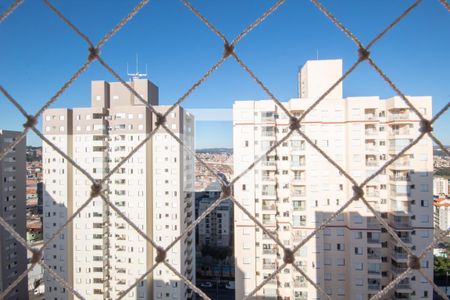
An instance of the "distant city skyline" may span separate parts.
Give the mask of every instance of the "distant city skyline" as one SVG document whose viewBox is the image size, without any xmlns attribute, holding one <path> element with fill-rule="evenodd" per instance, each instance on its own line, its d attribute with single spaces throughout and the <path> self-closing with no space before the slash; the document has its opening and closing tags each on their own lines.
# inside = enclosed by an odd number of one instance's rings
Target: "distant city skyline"
<svg viewBox="0 0 450 300">
<path fill-rule="evenodd" d="M 126 64 L 134 71 L 135 54 L 139 53 L 140 71 L 148 67 L 149 79 L 160 87 L 161 105 L 171 105 L 221 57 L 223 47 L 222 42 L 179 1 L 154 1 L 144 7 L 129 24 L 114 36 L 101 52 L 102 58 L 126 79 Z M 0 39 L 9 46 L 0 49 L 0 84 L 31 113 L 36 112 L 85 61 L 88 46 L 41 2 L 30 1 L 24 3 L 0 25 Z M 278 10 L 253 31 L 248 34 L 235 50 L 243 60 L 280 100 L 285 101 L 297 95 L 297 70 L 309 59 L 343 58 L 345 71 L 358 58 L 355 46 L 309 2 L 287 1 Z M 444 50 L 450 47 L 450 40 L 444 38 L 450 27 L 448 13 L 437 0 L 422 3 L 374 46 L 370 53 L 375 61 L 406 95 L 433 96 L 433 114 L 447 104 L 450 98 L 447 80 L 450 76 L 450 63 Z M 205 108 L 231 108 L 234 101 L 269 98 L 231 57 L 182 103 L 186 109 Z M 365 43 L 370 41 L 412 3 L 379 1 L 368 4 L 349 0 L 345 5 L 329 2 L 323 4 Z M 53 3 L 95 43 L 136 5 L 138 1 L 116 3 L 112 6 L 102 1 L 88 4 L 90 13 L 86 13 L 86 6 L 74 1 Z M 262 2 L 256 1 L 216 3 L 192 1 L 193 5 L 231 40 L 272 5 L 275 1 Z M 394 92 L 367 63 L 362 63 L 344 82 L 344 97 L 380 95 L 383 99 L 395 96 Z M 51 107 L 87 107 L 90 97 L 88 92 L 91 80 L 116 80 L 95 61 Z M 232 147 L 232 123 L 227 121 L 213 122 L 205 121 L 196 123 L 196 148 Z M 0 99 L 0 127 L 22 131 L 23 117 L 1 94 Z M 436 135 L 446 144 L 450 144 L 449 117 L 445 114 L 434 126 Z M 39 139 L 32 133 L 27 138 L 30 145 L 41 145 Z M 11 1 L 7 1 L 0 6 L 0 11 L 4 11 Z"/>
</svg>

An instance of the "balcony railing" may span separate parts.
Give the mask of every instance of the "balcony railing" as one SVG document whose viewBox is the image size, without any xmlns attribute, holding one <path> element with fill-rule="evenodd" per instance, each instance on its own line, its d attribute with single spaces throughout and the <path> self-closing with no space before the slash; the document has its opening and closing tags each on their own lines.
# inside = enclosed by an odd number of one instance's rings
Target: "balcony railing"
<svg viewBox="0 0 450 300">
<path fill-rule="evenodd" d="M 270 225 L 268 226 L 272 225 L 275 225 L 275 220 L 271 219 L 263 219 L 262 223 L 265 225 Z"/>
<path fill-rule="evenodd" d="M 365 150 L 368 151 L 377 151 L 378 148 L 372 144 L 366 144 L 365 146 Z"/>
<path fill-rule="evenodd" d="M 377 167 L 378 165 L 378 161 L 374 160 L 366 160 L 366 166 L 373 167 Z"/>
<path fill-rule="evenodd" d="M 306 207 L 304 206 L 294 206 L 293 209 L 295 211 L 302 211 L 306 210 Z"/>
<path fill-rule="evenodd" d="M 304 197 L 306 196 L 306 192 L 305 191 L 301 191 L 295 190 L 296 191 L 291 191 L 291 196 L 294 197 Z"/>
<path fill-rule="evenodd" d="M 263 269 L 267 270 L 271 270 L 275 269 L 276 265 L 275 263 L 263 263 Z"/>
<path fill-rule="evenodd" d="M 368 253 L 367 257 L 369 258 L 367 259 L 380 259 L 381 257 L 382 256 L 378 253 L 374 253 L 376 252 L 372 253 Z"/>
<path fill-rule="evenodd" d="M 371 290 L 380 290 L 380 286 L 381 288 L 380 284 L 368 284 L 368 289 Z"/>
<path fill-rule="evenodd" d="M 408 120 L 409 118 L 409 113 L 401 113 L 397 114 L 390 114 L 388 118 L 389 121 L 402 120 Z"/>
<path fill-rule="evenodd" d="M 263 254 L 268 255 L 276 254 L 276 249 L 272 249 L 274 248 L 270 249 L 263 249 Z"/>
<path fill-rule="evenodd" d="M 405 267 L 391 266 L 391 271 L 395 274 L 400 274 L 404 272 L 404 270 L 405 272 L 407 268 Z"/>
<path fill-rule="evenodd" d="M 365 130 L 365 135 L 369 136 L 373 136 L 378 135 L 378 131 L 374 130 Z"/>
<path fill-rule="evenodd" d="M 409 236 L 400 236 L 400 239 L 405 243 L 411 243 L 411 237 Z"/>
<path fill-rule="evenodd" d="M 291 167 L 294 168 L 305 167 L 305 162 L 293 161 L 291 163 Z"/>
<path fill-rule="evenodd" d="M 269 167 L 276 166 L 276 161 L 261 161 L 261 165 L 265 167 Z"/>
<path fill-rule="evenodd" d="M 365 114 L 365 120 L 377 120 L 378 118 L 379 117 L 375 114 Z"/>
<path fill-rule="evenodd" d="M 276 209 L 276 205 L 274 204 L 270 205 L 262 205 L 262 209 L 263 211 L 274 210 Z"/>
<path fill-rule="evenodd" d="M 410 165 L 410 160 L 397 160 L 393 162 L 390 166 L 397 167 L 409 167 Z"/>
<path fill-rule="evenodd" d="M 393 253 L 393 257 L 398 260 L 403 259 L 401 260 L 406 260 L 408 258 L 408 254 L 405 252 L 398 252 L 394 251 Z"/>
<path fill-rule="evenodd" d="M 378 244 L 380 243 L 380 239 L 372 238 L 368 237 L 367 239 L 367 243 L 370 244 Z"/>
<path fill-rule="evenodd" d="M 393 130 L 392 129 L 391 134 L 396 135 L 409 135 L 411 133 L 410 130 Z"/>
<path fill-rule="evenodd" d="M 307 287 L 307 282 L 305 281 L 299 281 L 298 279 L 294 279 L 294 288 L 302 288 Z"/>
<path fill-rule="evenodd" d="M 396 175 L 398 176 L 394 175 L 390 175 L 389 178 L 392 181 L 410 181 L 410 177 L 408 176 Z"/>
<path fill-rule="evenodd" d="M 369 197 L 379 197 L 379 191 L 366 191 L 366 196 Z"/>
</svg>

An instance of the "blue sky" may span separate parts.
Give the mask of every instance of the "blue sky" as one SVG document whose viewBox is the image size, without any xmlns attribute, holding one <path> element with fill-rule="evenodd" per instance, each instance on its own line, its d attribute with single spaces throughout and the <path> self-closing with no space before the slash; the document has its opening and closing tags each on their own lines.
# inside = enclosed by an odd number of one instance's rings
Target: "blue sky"
<svg viewBox="0 0 450 300">
<path fill-rule="evenodd" d="M 127 62 L 134 67 L 135 53 L 139 54 L 141 66 L 148 65 L 149 79 L 160 87 L 160 104 L 172 104 L 221 57 L 223 46 L 221 40 L 214 34 L 178 0 L 152 1 L 130 22 L 106 44 L 101 54 L 105 61 L 125 78 Z M 40 1 L 27 1 L 0 25 L 0 84 L 25 106 L 33 114 L 85 62 L 87 51 L 85 43 Z M 286 100 L 297 95 L 297 70 L 307 59 L 315 59 L 317 51 L 322 59 L 343 58 L 345 70 L 357 59 L 355 45 L 308 1 L 288 0 L 279 9 L 239 43 L 235 51 L 279 99 Z M 426 0 L 372 48 L 372 57 L 406 95 L 432 95 L 435 113 L 450 100 L 449 80 L 450 76 L 450 15 L 439 2 Z M 183 103 L 185 108 L 231 108 L 233 101 L 241 99 L 267 99 L 265 94 L 231 57 L 222 67 L 218 70 Z M 324 5 L 366 44 L 414 1 L 367 1 L 323 1 Z M 136 5 L 138 1 L 53 1 L 53 3 L 95 43 Z M 276 1 L 201 1 L 191 1 L 209 20 L 231 40 Z M 381 97 L 391 97 L 395 94 L 367 63 L 363 63 L 344 83 L 344 96 L 377 95 Z M 90 105 L 90 80 L 115 80 L 99 63 L 95 62 L 60 98 L 52 107 L 77 107 Z M 232 126 L 230 122 L 197 122 L 196 147 L 232 147 Z M 0 94 L 0 128 L 20 130 L 24 118 Z M 450 144 L 450 111 L 434 125 L 436 134 L 445 144 Z M 36 137 L 28 135 L 29 144 L 41 144 Z M 2 1 L 0 10 L 4 11 L 11 1 Z"/>
</svg>

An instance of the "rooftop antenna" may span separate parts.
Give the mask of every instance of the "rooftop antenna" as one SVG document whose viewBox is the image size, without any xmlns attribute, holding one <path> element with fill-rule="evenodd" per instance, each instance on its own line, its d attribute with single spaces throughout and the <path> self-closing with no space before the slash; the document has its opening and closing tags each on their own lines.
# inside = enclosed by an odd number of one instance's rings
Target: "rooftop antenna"
<svg viewBox="0 0 450 300">
<path fill-rule="evenodd" d="M 320 50 L 316 49 L 316 60 L 319 60 L 319 51 Z"/>
<path fill-rule="evenodd" d="M 148 74 L 147 73 L 147 64 L 146 67 L 146 72 L 144 73 L 139 73 L 139 63 L 138 54 L 136 54 L 136 72 L 134 73 L 129 73 L 128 64 L 127 62 L 127 73 L 130 78 L 130 80 L 132 80 L 146 78 Z"/>
</svg>

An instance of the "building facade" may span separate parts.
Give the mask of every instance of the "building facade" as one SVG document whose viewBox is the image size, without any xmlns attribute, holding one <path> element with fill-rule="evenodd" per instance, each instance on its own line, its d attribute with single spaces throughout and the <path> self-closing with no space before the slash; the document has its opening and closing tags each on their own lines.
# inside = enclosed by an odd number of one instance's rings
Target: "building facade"
<svg viewBox="0 0 450 300">
<path fill-rule="evenodd" d="M 441 195 L 445 196 L 449 195 L 449 179 L 447 178 L 441 177 L 437 177 L 437 176 L 433 178 L 433 195 L 436 196 L 441 196 Z"/>
<path fill-rule="evenodd" d="M 297 133 L 292 135 L 234 184 L 235 198 L 287 247 L 292 248 L 299 243 L 353 196 L 352 183 Z M 333 299 L 369 299 L 407 268 L 407 253 L 385 230 L 361 201 L 355 201 L 323 230 L 319 232 L 295 253 L 295 263 Z M 301 129 L 317 145 L 359 182 L 370 176 L 418 135 L 419 119 L 398 96 L 384 100 L 377 97 L 343 97 L 341 82 L 303 119 Z M 364 191 L 365 197 L 413 252 L 419 253 L 433 241 L 432 175 L 432 143 L 427 136 L 367 184 Z M 235 101 L 233 108 L 234 132 L 234 170 L 239 174 L 289 132 L 289 120 L 282 110 L 271 100 L 252 101 Z M 236 300 L 247 295 L 283 263 L 283 250 L 260 228 L 241 211 L 236 209 L 234 226 L 236 265 Z M 342 75 L 342 60 L 318 60 L 307 62 L 299 72 L 299 98 L 289 100 L 282 105 L 298 118 Z M 320 299 L 321 294 L 292 267 L 288 265 L 254 295 L 254 299 Z M 432 299 L 432 287 L 419 276 L 412 275 L 401 281 L 389 297 L 405 299 Z M 408 97 L 426 118 L 431 118 L 431 97 Z M 433 259 L 431 253 L 422 260 L 423 271 L 432 277 Z"/>
<path fill-rule="evenodd" d="M 13 227 L 19 235 L 26 239 L 26 173 L 25 156 L 26 138 L 24 138 L 11 151 L 7 153 L 3 160 L 0 160 L 0 215 L 7 223 Z M 26 249 L 0 225 L 0 293 L 15 281 L 27 268 L 26 253 Z M 27 276 L 6 296 L 6 300 L 28 299 Z M 0 130 L 0 150 L 2 150 L 15 141 L 20 134 L 20 132 L 4 130 Z"/>
<path fill-rule="evenodd" d="M 98 196 L 83 209 L 68 227 L 45 250 L 45 261 L 83 295 L 90 299 L 116 298 L 154 265 L 156 250 L 115 211 Z M 159 130 L 112 175 L 104 186 L 108 199 L 143 232 L 161 246 L 165 247 L 181 234 L 194 218 L 194 159 L 180 144 L 163 129 Z M 142 142 L 155 127 L 155 116 L 144 104 L 119 82 L 92 81 L 91 108 L 49 109 L 45 111 L 43 126 L 46 137 L 73 159 L 96 179 L 101 179 Z M 90 196 L 91 184 L 89 180 L 48 145 L 43 144 L 44 194 L 44 239 L 49 238 Z M 193 293 L 165 266 L 159 266 L 126 295 L 126 299 L 189 299 Z M 195 282 L 195 255 L 195 238 L 193 234 L 187 234 L 167 254 L 167 261 L 188 278 Z M 178 106 L 167 116 L 166 125 L 190 148 L 194 149 L 194 117 Z M 160 113 L 165 113 L 168 107 L 158 105 L 158 88 L 146 79 L 134 78 L 128 83 Z M 56 282 L 49 274 L 45 274 L 46 298 L 51 299 L 71 299 L 72 295 Z"/>
<path fill-rule="evenodd" d="M 434 199 L 433 207 L 434 205 L 434 222 L 435 230 L 438 231 L 445 231 L 449 229 L 450 227 L 450 199 L 446 197 L 442 197 L 440 198 L 438 197 Z"/>
<path fill-rule="evenodd" d="M 229 200 L 225 200 L 202 220 L 197 226 L 198 236 L 197 244 L 200 250 L 203 246 L 231 248 L 232 244 L 232 231 L 233 209 L 233 203 Z M 217 182 L 214 184 L 210 184 L 205 191 L 195 193 L 197 213 L 197 217 L 210 207 L 220 196 L 221 193 L 220 186 Z"/>
</svg>

